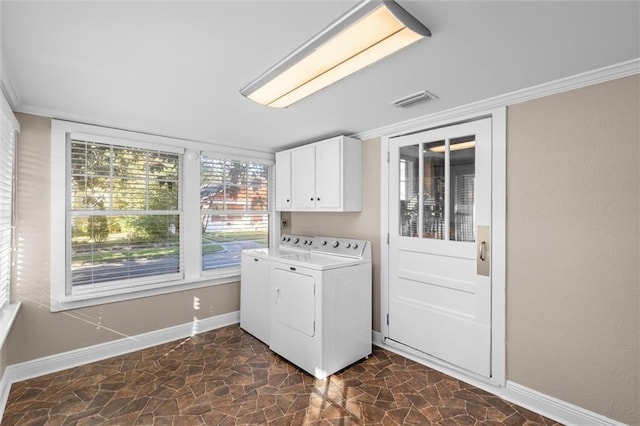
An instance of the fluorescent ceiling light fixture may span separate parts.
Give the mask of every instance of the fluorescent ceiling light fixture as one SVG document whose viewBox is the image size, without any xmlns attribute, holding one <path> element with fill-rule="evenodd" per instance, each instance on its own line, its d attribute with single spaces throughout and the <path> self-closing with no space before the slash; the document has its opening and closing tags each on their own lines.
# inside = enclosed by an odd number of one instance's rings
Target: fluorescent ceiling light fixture
<svg viewBox="0 0 640 426">
<path fill-rule="evenodd" d="M 284 108 L 317 91 L 431 34 L 430 30 L 392 0 L 365 0 L 357 5 L 252 82 L 240 90 L 241 94 L 260 104 L 273 107 Z"/>
</svg>

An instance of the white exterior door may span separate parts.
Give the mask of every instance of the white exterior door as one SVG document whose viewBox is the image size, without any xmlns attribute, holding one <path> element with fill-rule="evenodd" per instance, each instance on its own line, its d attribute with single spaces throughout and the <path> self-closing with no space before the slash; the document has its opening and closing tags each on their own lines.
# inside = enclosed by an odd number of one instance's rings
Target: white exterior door
<svg viewBox="0 0 640 426">
<path fill-rule="evenodd" d="M 491 288 L 490 263 L 491 189 L 491 118 L 389 139 L 389 275 L 388 338 L 456 366 L 485 377 L 491 377 Z"/>
</svg>

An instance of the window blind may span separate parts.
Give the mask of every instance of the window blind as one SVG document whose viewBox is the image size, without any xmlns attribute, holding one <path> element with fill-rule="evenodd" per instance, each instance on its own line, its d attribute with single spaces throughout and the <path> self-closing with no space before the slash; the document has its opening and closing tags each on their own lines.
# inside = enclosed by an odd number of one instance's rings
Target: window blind
<svg viewBox="0 0 640 426">
<path fill-rule="evenodd" d="M 264 163 L 218 158 L 202 155 L 201 160 L 200 198 L 202 243 L 202 269 L 205 271 L 239 266 L 242 249 L 267 247 L 269 234 L 269 165 Z"/>
<path fill-rule="evenodd" d="M 8 303 L 9 299 L 9 292 L 11 276 L 11 268 L 13 245 L 14 223 L 14 190 L 15 150 L 16 130 L 7 114 L 5 114 L 4 110 L 0 110 L 0 131 L 1 135 L 0 146 L 0 309 Z"/>
<path fill-rule="evenodd" d="M 84 290 L 95 291 L 97 284 L 118 285 L 135 285 L 151 278 L 156 281 L 162 276 L 168 279 L 182 278 L 182 263 L 180 229 L 181 221 L 181 174 L 182 154 L 129 146 L 100 143 L 92 140 L 78 140 L 76 135 L 72 135 L 68 150 L 68 185 L 70 189 L 67 203 L 70 234 L 70 264 L 71 292 Z"/>
</svg>

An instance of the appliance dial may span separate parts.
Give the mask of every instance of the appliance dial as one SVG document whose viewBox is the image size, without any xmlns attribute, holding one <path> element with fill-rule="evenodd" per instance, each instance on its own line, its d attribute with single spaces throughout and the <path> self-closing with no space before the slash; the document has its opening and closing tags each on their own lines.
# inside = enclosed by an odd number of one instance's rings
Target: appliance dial
<svg viewBox="0 0 640 426">
<path fill-rule="evenodd" d="M 304 240 L 303 245 L 307 245 L 308 244 L 308 240 Z"/>
<path fill-rule="evenodd" d="M 352 247 L 353 249 L 357 249 L 358 248 L 358 244 L 356 243 L 354 243 Z"/>
<path fill-rule="evenodd" d="M 296 237 L 296 239 L 295 237 L 293 243 L 296 244 L 299 242 L 299 238 Z"/>
<path fill-rule="evenodd" d="M 286 241 L 289 242 L 291 240 L 290 236 L 289 238 L 288 236 Z"/>
<path fill-rule="evenodd" d="M 347 249 L 351 247 L 351 243 L 347 243 L 346 246 Z"/>
<path fill-rule="evenodd" d="M 333 248 L 335 248 L 339 246 L 339 242 L 334 240 L 331 245 L 332 245 Z"/>
<path fill-rule="evenodd" d="M 321 244 L 324 246 L 328 245 L 327 244 L 327 241 L 325 240 L 323 240 Z"/>
<path fill-rule="evenodd" d="M 287 237 L 283 236 L 281 240 L 284 241 L 288 240 L 287 239 Z"/>
</svg>

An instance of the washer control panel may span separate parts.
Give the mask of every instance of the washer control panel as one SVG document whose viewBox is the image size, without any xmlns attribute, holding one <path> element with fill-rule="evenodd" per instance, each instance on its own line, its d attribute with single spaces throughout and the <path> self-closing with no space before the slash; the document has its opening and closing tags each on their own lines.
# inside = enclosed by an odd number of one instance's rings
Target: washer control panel
<svg viewBox="0 0 640 426">
<path fill-rule="evenodd" d="M 369 241 L 335 237 L 309 236 L 289 234 L 282 234 L 279 241 L 280 248 L 293 248 L 303 250 L 307 250 L 312 252 L 344 256 L 357 257 L 362 257 L 365 255 L 368 242 Z"/>
<path fill-rule="evenodd" d="M 315 252 L 354 257 L 362 257 L 367 243 L 367 240 L 359 240 L 343 238 L 325 237 L 314 237 L 314 240 L 311 246 L 311 250 Z"/>
<path fill-rule="evenodd" d="M 282 234 L 279 245 L 282 247 L 302 249 L 310 249 L 314 237 L 301 235 L 286 234 Z"/>
</svg>

